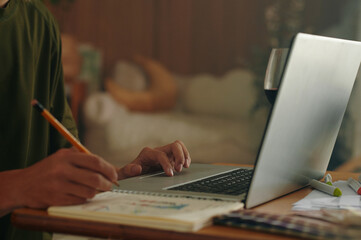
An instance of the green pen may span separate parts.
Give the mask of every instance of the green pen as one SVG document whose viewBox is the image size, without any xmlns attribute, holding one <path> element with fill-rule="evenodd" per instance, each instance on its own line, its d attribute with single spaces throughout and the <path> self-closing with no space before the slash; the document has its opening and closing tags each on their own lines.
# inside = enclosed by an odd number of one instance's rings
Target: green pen
<svg viewBox="0 0 361 240">
<path fill-rule="evenodd" d="M 333 185 L 332 181 L 332 177 L 329 173 L 325 176 L 324 181 L 325 183 L 332 186 Z"/>
<path fill-rule="evenodd" d="M 328 194 L 332 196 L 338 197 L 342 195 L 342 191 L 338 188 L 334 186 L 329 186 L 331 185 L 315 180 L 316 179 L 312 179 L 310 183 L 311 186 L 316 189 Z"/>
</svg>

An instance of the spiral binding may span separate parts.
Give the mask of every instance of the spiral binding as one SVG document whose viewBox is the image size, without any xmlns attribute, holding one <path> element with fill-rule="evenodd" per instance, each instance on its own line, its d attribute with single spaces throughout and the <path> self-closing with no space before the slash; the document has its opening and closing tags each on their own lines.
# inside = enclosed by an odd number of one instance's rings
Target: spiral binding
<svg viewBox="0 0 361 240">
<path fill-rule="evenodd" d="M 217 201 L 232 202 L 236 202 L 236 200 L 226 200 L 224 199 L 207 196 L 202 197 L 185 195 L 169 194 L 164 194 L 157 192 L 149 192 L 137 191 L 118 189 L 113 189 L 112 192 L 122 193 L 127 194 L 132 194 L 143 195 L 154 196 L 165 197 L 180 198 L 193 199 L 202 200 Z"/>
</svg>

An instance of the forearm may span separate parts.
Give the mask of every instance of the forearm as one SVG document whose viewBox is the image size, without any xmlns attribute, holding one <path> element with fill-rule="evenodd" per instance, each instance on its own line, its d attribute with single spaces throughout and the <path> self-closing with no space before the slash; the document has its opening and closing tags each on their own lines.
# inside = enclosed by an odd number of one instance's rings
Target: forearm
<svg viewBox="0 0 361 240">
<path fill-rule="evenodd" d="M 21 201 L 22 198 L 21 193 L 19 184 L 21 184 L 21 171 L 23 170 L 13 170 L 9 171 L 6 171 L 0 172 L 0 207 L 0 217 L 1 217 L 9 213 L 13 210 L 22 206 Z"/>
</svg>

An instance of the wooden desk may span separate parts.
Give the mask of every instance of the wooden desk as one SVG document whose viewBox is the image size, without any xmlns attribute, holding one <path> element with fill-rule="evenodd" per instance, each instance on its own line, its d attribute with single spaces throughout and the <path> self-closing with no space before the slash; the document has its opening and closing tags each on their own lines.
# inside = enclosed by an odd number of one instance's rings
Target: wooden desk
<svg viewBox="0 0 361 240">
<path fill-rule="evenodd" d="M 361 173 L 361 157 L 356 157 L 346 162 L 337 168 L 336 171 L 346 172 L 350 172 Z"/>
<path fill-rule="evenodd" d="M 251 239 L 263 240 L 268 239 L 274 240 L 279 239 L 299 239 L 292 237 L 284 236 L 242 229 L 219 226 L 212 226 L 204 228 L 194 233 L 185 233 L 153 229 L 114 224 L 101 223 L 62 218 L 49 216 L 46 211 L 23 208 L 16 210 L 12 213 L 12 223 L 18 227 L 33 230 L 73 234 L 115 239 L 168 239 L 177 240 L 181 239 L 204 240 L 228 240 Z M 285 196 L 255 208 L 255 209 L 265 211 L 272 213 L 287 213 L 291 211 L 292 204 L 302 198 L 311 192 L 311 188 L 308 187 Z M 358 173 L 338 172 L 331 172 L 332 176 L 334 180 L 345 180 L 350 177 L 358 178 Z"/>
</svg>

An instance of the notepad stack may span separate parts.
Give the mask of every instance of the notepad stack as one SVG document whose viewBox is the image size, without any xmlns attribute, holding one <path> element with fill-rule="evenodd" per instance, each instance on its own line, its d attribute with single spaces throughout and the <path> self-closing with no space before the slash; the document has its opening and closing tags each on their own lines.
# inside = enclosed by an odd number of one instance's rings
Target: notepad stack
<svg viewBox="0 0 361 240">
<path fill-rule="evenodd" d="M 224 225 L 232 227 L 243 228 L 254 230 L 300 237 L 310 239 L 344 239 L 353 240 L 360 239 L 361 233 L 361 214 L 358 212 L 354 212 L 346 210 L 331 210 L 328 212 L 322 212 L 318 211 L 311 214 L 305 214 L 304 211 L 302 215 L 292 214 L 285 215 L 262 212 L 252 210 L 240 210 L 214 218 L 214 223 L 218 225 Z"/>
</svg>

